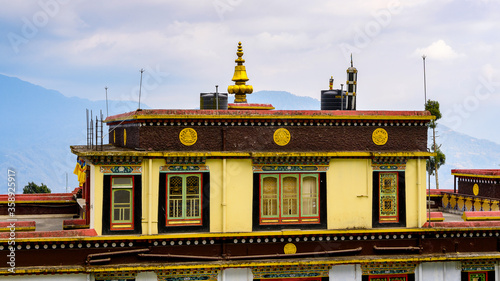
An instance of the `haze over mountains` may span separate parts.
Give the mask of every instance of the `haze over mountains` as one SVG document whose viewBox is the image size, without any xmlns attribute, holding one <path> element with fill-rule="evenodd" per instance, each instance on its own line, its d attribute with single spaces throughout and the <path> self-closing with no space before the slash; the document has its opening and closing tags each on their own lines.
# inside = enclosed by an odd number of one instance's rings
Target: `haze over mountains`
<svg viewBox="0 0 500 281">
<path fill-rule="evenodd" d="M 76 176 L 72 174 L 76 161 L 76 156 L 71 153 L 69 145 L 86 144 L 86 109 L 92 109 L 94 117 L 101 109 L 106 117 L 106 102 L 71 97 L 67 97 L 56 91 L 47 89 L 16 78 L 0 75 L 0 94 L 2 102 L 0 104 L 1 119 L 0 126 L 1 133 L 0 144 L 0 181 L 6 183 L 7 168 L 16 169 L 17 192 L 22 194 L 22 188 L 29 182 L 44 183 L 54 192 L 66 192 L 66 173 L 68 177 L 68 190 L 73 190 L 77 185 Z M 453 188 L 453 180 L 449 170 L 456 168 L 479 168 L 500 169 L 500 145 L 487 140 L 482 140 L 458 133 L 440 124 L 437 131 L 439 136 L 437 140 L 446 156 L 446 164 L 439 170 L 440 188 Z M 248 97 L 252 103 L 271 103 L 278 110 L 298 109 L 303 110 L 320 110 L 320 101 L 309 97 L 300 97 L 287 92 L 277 91 L 259 91 Z M 113 101 L 108 102 L 109 115 L 137 110 L 137 101 Z M 6 185 L 2 183 L 1 194 L 7 193 Z M 432 177 L 431 188 L 435 185 Z M 194 109 L 200 104 L 193 104 Z M 145 104 L 141 108 L 148 108 Z M 108 131 L 105 125 L 104 132 Z"/>
</svg>

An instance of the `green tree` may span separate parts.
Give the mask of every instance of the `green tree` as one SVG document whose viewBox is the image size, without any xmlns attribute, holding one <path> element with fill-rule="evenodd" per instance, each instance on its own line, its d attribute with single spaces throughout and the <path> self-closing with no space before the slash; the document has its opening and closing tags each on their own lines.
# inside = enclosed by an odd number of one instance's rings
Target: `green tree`
<svg viewBox="0 0 500 281">
<path fill-rule="evenodd" d="M 438 146 L 436 143 L 436 137 L 435 130 L 437 125 L 437 121 L 442 117 L 439 107 L 439 102 L 431 100 L 427 100 L 425 106 L 425 110 L 429 111 L 432 115 L 436 118 L 429 123 L 429 127 L 432 128 L 433 136 L 433 143 L 431 147 L 431 150 L 436 153 L 436 156 L 430 157 L 426 164 L 427 170 L 429 174 L 429 185 L 430 183 L 430 176 L 435 174 L 436 184 L 436 189 L 439 189 L 438 172 L 439 167 L 445 164 L 445 157 L 444 153 L 440 149 L 441 145 Z"/>
<path fill-rule="evenodd" d="M 430 158 L 426 163 L 426 168 L 429 175 L 429 177 L 435 174 L 436 168 L 439 169 L 439 167 L 445 164 L 446 157 L 444 153 L 440 150 L 440 145 L 435 151 L 433 148 L 433 150 L 436 154 L 436 156 L 434 157 L 430 157 Z"/>
<path fill-rule="evenodd" d="M 44 193 L 51 193 L 51 190 L 44 184 L 42 182 L 40 186 L 36 184 L 33 182 L 29 182 L 28 185 L 25 186 L 23 190 L 23 194 L 27 194 Z"/>
</svg>

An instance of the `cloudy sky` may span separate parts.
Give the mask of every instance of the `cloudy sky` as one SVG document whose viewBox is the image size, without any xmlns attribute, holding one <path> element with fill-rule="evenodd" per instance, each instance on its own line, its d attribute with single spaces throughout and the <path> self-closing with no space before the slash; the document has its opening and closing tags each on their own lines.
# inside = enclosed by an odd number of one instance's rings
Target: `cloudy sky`
<svg viewBox="0 0 500 281">
<path fill-rule="evenodd" d="M 223 92 L 231 84 L 237 42 L 242 41 L 248 75 L 255 90 L 278 90 L 319 99 L 321 89 L 327 89 L 330 76 L 334 76 L 336 89 L 346 80 L 345 74 L 351 52 L 358 71 L 358 109 L 405 110 L 422 110 L 424 105 L 423 64 L 422 55 L 426 54 L 427 98 L 440 101 L 443 116 L 442 123 L 458 131 L 500 143 L 500 132 L 498 122 L 500 103 L 500 0 L 352 0 L 348 1 L 250 0 L 149 0 L 139 1 L 117 0 L 100 1 L 80 0 L 0 0 L 0 73 L 56 90 L 67 96 L 77 96 L 95 100 L 104 99 L 107 85 L 109 99 L 137 100 L 141 68 L 145 69 L 141 102 L 155 108 L 196 108 L 199 104 L 199 93 L 214 91 L 217 84 Z"/>
</svg>

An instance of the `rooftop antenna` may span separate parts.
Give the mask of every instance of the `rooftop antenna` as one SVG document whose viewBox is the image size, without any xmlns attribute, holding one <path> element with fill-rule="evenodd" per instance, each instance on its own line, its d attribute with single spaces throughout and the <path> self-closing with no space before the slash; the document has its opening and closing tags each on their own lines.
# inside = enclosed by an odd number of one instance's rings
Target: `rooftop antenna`
<svg viewBox="0 0 500 281">
<path fill-rule="evenodd" d="M 109 116 L 108 105 L 108 100 L 107 91 L 108 87 L 106 86 L 105 85 L 106 97 L 106 106 L 107 118 Z"/>
<path fill-rule="evenodd" d="M 141 92 L 142 86 L 142 78 L 144 70 L 142 67 L 140 71 L 141 75 L 140 83 L 139 98 L 139 104 L 138 111 L 140 111 L 141 110 L 140 105 Z"/>
<path fill-rule="evenodd" d="M 426 92 L 426 71 L 425 67 L 426 63 L 425 64 L 426 55 L 424 55 L 426 54 L 422 55 L 423 63 L 423 69 L 424 73 L 423 71 L 424 77 L 424 108 L 425 106 L 426 101 L 427 103 Z"/>
<path fill-rule="evenodd" d="M 343 88 L 343 84 L 341 84 L 340 95 L 341 93 L 341 110 L 344 110 L 344 99 Z"/>
<path fill-rule="evenodd" d="M 430 203 L 431 197 L 430 181 L 429 179 L 428 186 L 428 196 L 427 200 L 428 218 L 428 224 L 430 228 L 431 226 L 431 201 Z M 426 56 L 424 53 L 422 56 L 423 61 L 424 87 L 424 109 L 425 111 L 425 106 L 427 102 L 426 93 L 426 70 L 425 68 L 426 64 L 425 62 Z M 429 174 L 429 178 L 430 180 L 430 176 Z"/>
</svg>

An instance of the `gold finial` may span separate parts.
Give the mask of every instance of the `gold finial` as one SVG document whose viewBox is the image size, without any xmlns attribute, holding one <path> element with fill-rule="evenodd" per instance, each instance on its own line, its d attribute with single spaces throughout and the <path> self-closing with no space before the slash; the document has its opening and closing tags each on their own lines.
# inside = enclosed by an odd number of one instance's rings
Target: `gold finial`
<svg viewBox="0 0 500 281">
<path fill-rule="evenodd" d="M 243 64 L 246 60 L 242 59 L 243 53 L 241 42 L 239 42 L 238 45 L 237 54 L 238 58 L 234 61 L 237 63 L 232 80 L 236 84 L 228 86 L 228 93 L 235 94 L 235 98 L 234 103 L 247 103 L 246 94 L 251 94 L 253 91 L 253 87 L 250 85 L 246 85 L 246 81 L 250 80 L 248 79 L 245 66 Z"/>
</svg>

